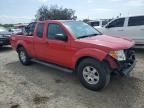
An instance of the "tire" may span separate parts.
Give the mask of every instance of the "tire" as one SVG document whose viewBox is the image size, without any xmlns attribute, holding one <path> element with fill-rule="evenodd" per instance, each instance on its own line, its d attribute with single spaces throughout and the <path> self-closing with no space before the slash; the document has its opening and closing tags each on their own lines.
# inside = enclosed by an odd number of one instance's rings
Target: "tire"
<svg viewBox="0 0 144 108">
<path fill-rule="evenodd" d="M 79 63 L 77 70 L 79 79 L 83 86 L 87 87 L 86 88 L 94 91 L 98 91 L 102 89 L 108 85 L 110 81 L 110 70 L 108 64 L 104 63 L 102 63 L 96 60 L 97 59 L 88 58 L 83 60 Z"/>
<path fill-rule="evenodd" d="M 31 64 L 31 60 L 26 51 L 24 48 L 25 47 L 19 47 L 18 50 L 18 54 L 20 62 L 24 65 L 30 65 Z"/>
</svg>

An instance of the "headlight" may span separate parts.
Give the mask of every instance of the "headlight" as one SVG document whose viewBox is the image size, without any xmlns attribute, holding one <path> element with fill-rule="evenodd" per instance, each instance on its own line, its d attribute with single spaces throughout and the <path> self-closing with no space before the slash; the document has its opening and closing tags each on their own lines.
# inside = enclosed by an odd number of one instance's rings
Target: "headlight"
<svg viewBox="0 0 144 108">
<path fill-rule="evenodd" d="M 117 60 L 119 61 L 123 61 L 127 59 L 126 58 L 125 54 L 123 50 L 119 50 L 121 51 L 112 51 L 108 54 Z"/>
</svg>

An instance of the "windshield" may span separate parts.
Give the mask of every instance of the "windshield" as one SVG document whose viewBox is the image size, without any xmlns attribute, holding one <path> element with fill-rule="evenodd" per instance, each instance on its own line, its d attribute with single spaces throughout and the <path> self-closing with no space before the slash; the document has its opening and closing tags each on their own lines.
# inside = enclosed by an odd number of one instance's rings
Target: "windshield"
<svg viewBox="0 0 144 108">
<path fill-rule="evenodd" d="M 64 22 L 64 25 L 74 34 L 76 38 L 81 38 L 93 36 L 100 35 L 101 33 L 92 27 L 85 23 L 80 21 L 68 21 Z"/>
<path fill-rule="evenodd" d="M 0 32 L 3 32 L 8 30 L 3 27 L 0 27 Z"/>
</svg>

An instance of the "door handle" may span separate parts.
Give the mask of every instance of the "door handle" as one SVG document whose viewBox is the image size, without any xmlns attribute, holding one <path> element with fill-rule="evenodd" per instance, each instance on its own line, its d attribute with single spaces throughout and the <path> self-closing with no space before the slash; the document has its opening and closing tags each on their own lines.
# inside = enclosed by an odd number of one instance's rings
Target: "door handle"
<svg viewBox="0 0 144 108">
<path fill-rule="evenodd" d="M 144 31 L 144 29 L 139 29 L 143 31 Z"/>
</svg>

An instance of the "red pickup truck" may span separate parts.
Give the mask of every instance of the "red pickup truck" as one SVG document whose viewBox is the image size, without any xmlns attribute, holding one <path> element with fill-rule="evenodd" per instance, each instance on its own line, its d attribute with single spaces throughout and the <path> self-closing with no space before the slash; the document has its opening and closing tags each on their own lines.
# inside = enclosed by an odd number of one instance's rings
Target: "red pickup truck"
<svg viewBox="0 0 144 108">
<path fill-rule="evenodd" d="M 65 21 L 51 20 L 43 21 L 30 23 L 25 29 L 23 33 L 15 35 L 11 37 L 11 43 L 12 47 L 16 50 L 19 56 L 20 62 L 24 65 L 29 65 L 33 61 L 34 61 L 51 66 L 54 66 L 60 69 L 66 70 L 70 70 L 77 73 L 81 83 L 87 88 L 96 91 L 101 89 L 105 87 L 109 83 L 110 79 L 111 73 L 117 73 L 120 75 L 125 76 L 129 74 L 133 69 L 135 65 L 135 52 L 133 51 L 133 47 L 135 43 L 133 40 L 131 40 L 120 38 L 113 37 L 104 35 L 87 24 L 83 22 L 79 21 Z"/>
</svg>

